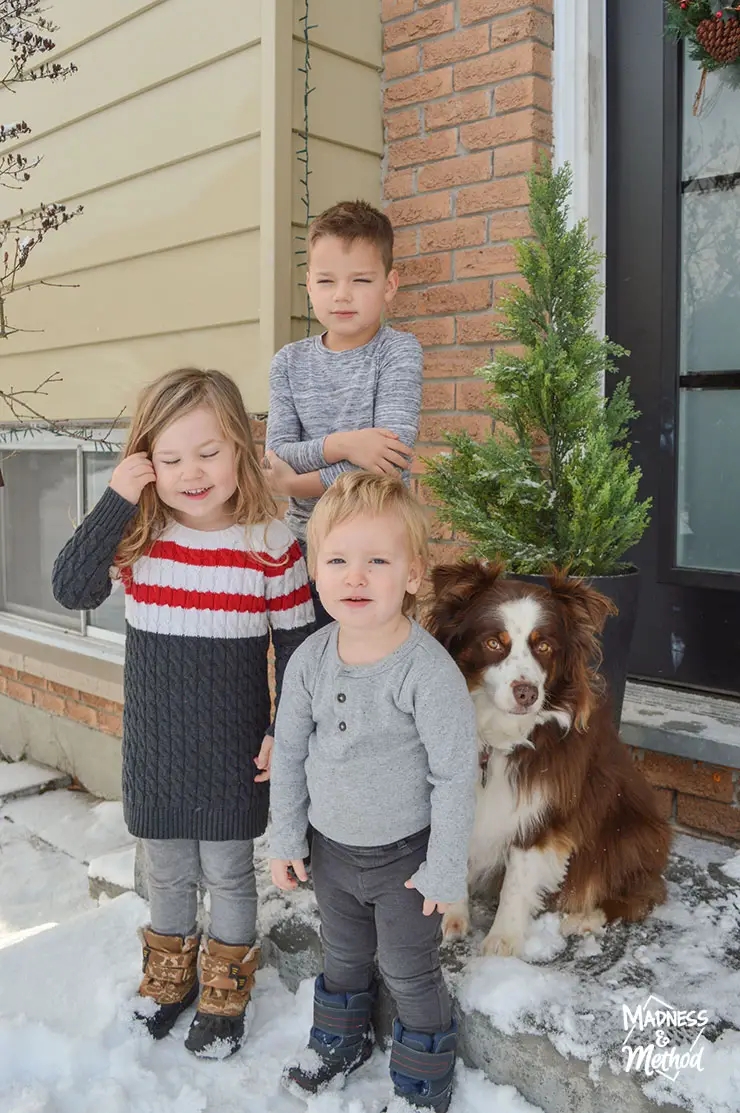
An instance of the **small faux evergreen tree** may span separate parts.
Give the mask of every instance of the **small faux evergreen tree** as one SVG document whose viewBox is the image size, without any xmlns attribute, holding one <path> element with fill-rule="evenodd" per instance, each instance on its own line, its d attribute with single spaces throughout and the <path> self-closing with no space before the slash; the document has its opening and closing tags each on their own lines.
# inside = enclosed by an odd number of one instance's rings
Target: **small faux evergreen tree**
<svg viewBox="0 0 740 1113">
<path fill-rule="evenodd" d="M 478 373 L 492 385 L 490 412 L 495 422 L 492 436 L 478 444 L 467 434 L 447 435 L 452 450 L 429 461 L 428 484 L 440 502 L 439 516 L 473 541 L 477 555 L 504 561 L 510 572 L 539 575 L 552 564 L 583 576 L 615 574 L 628 568 L 622 557 L 640 538 L 649 521 L 650 500 L 638 500 L 639 469 L 631 464 L 628 426 L 637 414 L 628 394 L 628 381 L 620 382 L 607 400 L 602 388 L 605 373 L 615 370 L 613 361 L 627 352 L 594 332 L 593 319 L 602 290 L 597 271 L 601 258 L 587 232 L 585 220 L 568 228 L 567 211 L 572 179 L 569 166 L 554 173 L 545 159 L 529 176 L 531 239 L 517 242 L 518 265 L 528 288 L 513 287 L 504 304 L 503 335 L 527 349 L 521 356 L 504 349 Z"/>
</svg>

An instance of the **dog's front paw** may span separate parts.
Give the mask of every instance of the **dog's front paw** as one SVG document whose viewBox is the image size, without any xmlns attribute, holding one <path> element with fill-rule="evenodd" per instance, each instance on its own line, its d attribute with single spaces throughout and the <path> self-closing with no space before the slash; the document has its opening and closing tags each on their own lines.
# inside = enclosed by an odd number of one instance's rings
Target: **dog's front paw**
<svg viewBox="0 0 740 1113">
<path fill-rule="evenodd" d="M 483 954 L 487 956 L 496 956 L 508 957 L 522 955 L 525 941 L 523 936 L 515 933 L 498 933 L 492 930 L 486 937 L 483 944 Z"/>
<path fill-rule="evenodd" d="M 442 921 L 442 931 L 444 941 L 449 942 L 460 939 L 467 935 L 470 929 L 470 922 L 468 910 L 464 905 L 455 905 L 444 914 Z"/>
</svg>

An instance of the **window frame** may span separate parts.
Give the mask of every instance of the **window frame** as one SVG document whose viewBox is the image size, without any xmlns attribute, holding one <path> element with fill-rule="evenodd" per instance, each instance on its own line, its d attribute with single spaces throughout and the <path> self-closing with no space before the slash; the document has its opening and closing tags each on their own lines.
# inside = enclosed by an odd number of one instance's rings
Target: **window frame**
<svg viewBox="0 0 740 1113">
<path fill-rule="evenodd" d="M 6 522 L 0 499 L 0 631 L 16 635 L 34 637 L 70 648 L 70 640 L 80 646 L 109 646 L 112 650 L 123 648 L 126 635 L 105 629 L 90 624 L 88 611 L 77 611 L 78 621 L 66 625 L 35 616 L 30 608 L 7 602 L 7 574 L 5 558 Z M 77 426 L 86 433 L 84 437 L 57 434 L 44 430 L 24 430 L 21 434 L 11 425 L 0 425 L 0 456 L 22 451 L 75 453 L 76 461 L 76 512 L 78 523 L 85 515 L 85 481 L 84 458 L 86 454 L 100 454 L 102 444 L 108 444 L 111 457 L 115 459 L 126 438 L 126 429 L 95 425 Z"/>
</svg>

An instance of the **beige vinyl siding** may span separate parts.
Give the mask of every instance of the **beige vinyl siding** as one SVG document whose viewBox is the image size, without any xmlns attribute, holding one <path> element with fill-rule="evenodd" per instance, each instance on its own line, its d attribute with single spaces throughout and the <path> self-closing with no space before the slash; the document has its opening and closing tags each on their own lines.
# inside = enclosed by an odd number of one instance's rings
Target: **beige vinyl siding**
<svg viewBox="0 0 740 1113">
<path fill-rule="evenodd" d="M 55 280 L 60 276 L 194 242 L 217 238 L 232 232 L 258 231 L 260 222 L 260 139 L 255 137 L 186 158 L 163 168 L 103 187 L 79 199 L 85 206 L 84 217 L 62 233 L 48 238 L 41 253 L 31 255 L 26 276 L 42 274 Z"/>
<path fill-rule="evenodd" d="M 14 148 L 44 156 L 23 196 L 24 208 L 40 197 L 84 205 L 85 213 L 34 251 L 21 277 L 31 287 L 13 296 L 8 307 L 13 325 L 23 329 L 0 347 L 0 375 L 18 389 L 30 389 L 54 371 L 65 381 L 49 389 L 43 408 L 49 416 L 76 420 L 110 418 L 131 405 L 139 385 L 172 366 L 190 363 L 220 366 L 237 376 L 253 409 L 265 409 L 267 400 L 259 360 L 259 271 L 261 84 L 260 3 L 220 0 L 207 13 L 189 0 L 171 0 L 147 5 L 65 0 L 50 12 L 60 24 L 57 57 L 75 61 L 79 72 L 54 88 L 39 82 L 21 88 L 12 107 L 30 122 L 34 133 Z M 7 218 L 20 203 L 18 193 L 1 191 L 0 216 Z"/>
<path fill-rule="evenodd" d="M 0 219 L 43 199 L 83 205 L 86 212 L 31 253 L 20 291 L 7 303 L 11 324 L 23 330 L 0 344 L 0 377 L 16 389 L 30 389 L 56 371 L 65 381 L 50 388 L 42 409 L 54 419 L 105 420 L 130 407 L 141 384 L 170 367 L 189 363 L 218 366 L 236 376 L 253 413 L 268 410 L 268 363 L 276 347 L 305 333 L 305 297 L 295 255 L 305 211 L 300 203 L 300 166 L 295 157 L 303 124 L 302 0 L 276 7 L 273 0 L 215 0 L 207 7 L 184 0 L 95 0 L 57 0 L 49 12 L 58 23 L 56 59 L 75 62 L 79 72 L 61 84 L 32 83 L 4 96 L 3 119 L 27 118 L 34 134 L 3 149 L 43 157 L 24 191 L 0 190 Z M 379 201 L 382 140 L 380 100 L 381 28 L 378 7 L 361 0 L 311 0 L 311 84 L 317 87 L 310 97 L 311 208 L 314 213 L 346 195 Z"/>
<path fill-rule="evenodd" d="M 246 325 L 227 325 L 210 328 L 199 326 L 170 333 L 159 330 L 153 336 L 127 337 L 102 344 L 94 338 L 85 346 L 31 353 L 12 357 L 12 380 L 3 359 L 0 371 L 15 386 L 23 382 L 36 384 L 55 372 L 63 376 L 63 384 L 48 388 L 42 409 L 49 417 L 74 421 L 114 417 L 125 407 L 130 407 L 139 385 L 151 379 L 159 369 L 189 365 L 218 367 L 237 378 L 252 412 L 266 412 L 266 391 L 262 385 L 262 377 L 251 377 L 244 369 L 259 347 L 259 324 Z"/>
<path fill-rule="evenodd" d="M 30 121 L 36 138 L 133 98 L 138 98 L 157 87 L 183 78 L 203 67 L 208 67 L 218 58 L 241 52 L 260 41 L 259 5 L 241 0 L 220 0 L 212 5 L 213 15 L 205 8 L 188 0 L 166 0 L 64 52 L 78 67 L 79 72 L 52 91 L 42 83 L 34 83 L 22 90 L 24 116 Z M 67 0 L 52 5 L 50 12 L 60 25 L 57 41 L 61 45 L 61 35 L 67 36 Z M 119 6 L 109 0 L 99 0 L 94 6 L 87 1 L 87 9 L 99 6 L 112 14 Z M 216 112 L 215 104 L 205 115 Z"/>
</svg>

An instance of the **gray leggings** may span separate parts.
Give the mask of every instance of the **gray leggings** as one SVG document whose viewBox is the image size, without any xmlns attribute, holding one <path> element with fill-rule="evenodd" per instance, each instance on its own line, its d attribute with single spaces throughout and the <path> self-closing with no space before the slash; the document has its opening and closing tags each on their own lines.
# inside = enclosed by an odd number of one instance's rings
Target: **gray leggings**
<svg viewBox="0 0 740 1113">
<path fill-rule="evenodd" d="M 148 883 L 152 930 L 160 934 L 190 936 L 196 931 L 198 886 L 202 878 L 210 897 L 210 935 L 226 945 L 252 945 L 256 935 L 257 895 L 252 840 L 208 841 L 169 839 L 165 840 L 144 840 L 148 869 Z"/>
<path fill-rule="evenodd" d="M 403 886 L 426 858 L 429 831 L 425 830 L 384 848 L 350 847 L 338 844 L 315 831 L 312 848 L 312 870 L 316 897 L 320 913 L 324 960 L 324 981 L 328 992 L 363 991 L 370 987 L 376 953 L 381 974 L 394 999 L 403 1025 L 410 1030 L 431 1033 L 447 1031 L 451 1021 L 451 1004 L 440 966 L 441 916 L 436 912 L 426 918 L 422 912 L 423 898 L 418 891 Z"/>
</svg>

